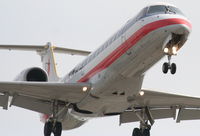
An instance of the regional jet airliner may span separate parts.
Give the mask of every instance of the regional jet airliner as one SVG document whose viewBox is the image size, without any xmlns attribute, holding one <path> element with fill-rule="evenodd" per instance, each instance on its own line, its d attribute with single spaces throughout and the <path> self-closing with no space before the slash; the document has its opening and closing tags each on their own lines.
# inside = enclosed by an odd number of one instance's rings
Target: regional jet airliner
<svg viewBox="0 0 200 136">
<path fill-rule="evenodd" d="M 79 50 L 64 48 L 53 46 L 49 43 L 46 45 L 0 45 L 0 49 L 36 51 L 41 57 L 43 68 L 37 67 L 28 68 L 24 70 L 11 82 L 0 82 L 0 106 L 7 110 L 9 106 L 17 106 L 37 112 L 41 113 L 41 119 L 44 123 L 44 136 L 49 136 L 53 133 L 56 136 L 61 136 L 62 130 L 70 130 L 81 126 L 87 121 L 93 118 L 119 115 L 120 117 L 119 124 L 140 121 L 140 127 L 134 128 L 132 136 L 150 136 L 150 131 L 156 119 L 173 118 L 178 122 L 185 120 L 200 119 L 200 98 L 190 97 L 172 94 L 158 92 L 153 90 L 146 89 L 142 89 L 142 84 L 146 71 L 161 59 L 166 56 L 167 60 L 162 66 L 162 70 L 164 74 L 176 74 L 176 64 L 171 62 L 174 56 L 175 56 L 187 40 L 192 28 L 190 21 L 185 16 L 177 7 L 169 4 L 158 3 L 143 8 L 136 16 L 131 19 L 120 29 L 115 33 L 96 50 L 94 52 Z M 67 75 L 62 78 L 57 76 L 54 58 L 54 53 L 65 53 L 75 55 L 87 56 L 84 60 L 72 69 Z"/>
</svg>

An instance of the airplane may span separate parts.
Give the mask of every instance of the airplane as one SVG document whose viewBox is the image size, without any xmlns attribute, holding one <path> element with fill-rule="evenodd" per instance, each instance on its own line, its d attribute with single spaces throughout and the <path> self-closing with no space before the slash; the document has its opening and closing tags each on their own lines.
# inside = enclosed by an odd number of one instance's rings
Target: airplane
<svg viewBox="0 0 200 136">
<path fill-rule="evenodd" d="M 57 47 L 48 42 L 46 45 L 0 45 L 0 49 L 31 51 L 35 51 L 41 56 L 42 68 L 38 67 L 33 67 L 25 69 L 16 77 L 14 81 L 5 82 L 0 82 L 0 106 L 7 110 L 9 106 L 15 106 L 41 113 L 41 119 L 44 123 L 44 136 L 49 136 L 53 133 L 56 136 L 61 136 L 62 130 L 69 130 L 80 127 L 89 120 L 93 118 L 113 116 L 120 116 L 119 123 L 140 122 L 140 126 L 133 129 L 132 136 L 150 136 L 150 130 L 156 119 L 173 118 L 178 123 L 183 120 L 189 120 L 200 119 L 200 98 L 186 96 L 166 93 L 148 89 L 143 89 L 142 85 L 145 74 L 153 65 L 166 56 L 168 60 L 162 66 L 162 70 L 165 75 L 168 71 L 172 74 L 176 74 L 176 64 L 171 62 L 171 60 L 185 43 L 192 29 L 191 23 L 179 9 L 171 4 L 163 3 L 156 3 L 144 7 L 136 16 L 131 19 L 120 29 L 115 33 L 96 50 L 93 52 L 88 51 Z M 74 68 L 65 76 L 61 78 L 57 76 L 54 55 L 54 53 L 62 53 L 66 54 L 86 56 L 86 58 Z"/>
</svg>

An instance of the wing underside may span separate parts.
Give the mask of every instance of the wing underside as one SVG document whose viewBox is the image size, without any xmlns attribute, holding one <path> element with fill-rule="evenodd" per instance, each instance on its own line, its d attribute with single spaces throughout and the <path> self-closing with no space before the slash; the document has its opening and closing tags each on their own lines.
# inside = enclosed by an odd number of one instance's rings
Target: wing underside
<svg viewBox="0 0 200 136">
<path fill-rule="evenodd" d="M 48 114 L 52 114 L 52 100 L 58 100 L 60 108 L 64 107 L 68 103 L 78 103 L 89 94 L 92 85 L 85 83 L 50 83 L 28 82 L 0 82 L 0 105 L 3 109 L 7 109 L 8 107 L 13 105 L 41 113 Z M 171 94 L 159 92 L 148 90 L 140 90 L 144 92 L 143 96 L 138 95 L 128 101 L 131 103 L 132 107 L 126 111 L 120 114 L 120 124 L 132 122 L 141 121 L 138 115 L 141 115 L 142 112 L 149 111 L 144 113 L 145 119 L 148 119 L 150 114 L 152 119 L 157 119 L 172 118 L 176 119 L 176 122 L 180 122 L 182 120 L 187 120 L 200 119 L 200 98 L 191 97 L 187 96 Z M 87 91 L 83 91 L 83 87 L 87 87 Z"/>
<path fill-rule="evenodd" d="M 65 107 L 66 103 L 77 103 L 81 101 L 84 97 L 88 95 L 88 93 L 90 90 L 90 84 L 82 83 L 48 83 L 42 82 L 44 83 L 34 82 L 0 82 L 0 106 L 4 107 L 2 108 L 7 110 L 8 106 L 9 106 L 13 105 L 27 109 L 41 113 L 50 114 L 52 113 L 52 101 L 56 99 L 59 103 L 59 108 Z M 87 91 L 83 91 L 83 87 L 87 87 Z"/>
<path fill-rule="evenodd" d="M 200 98 L 191 97 L 187 96 L 171 94 L 159 92 L 148 90 L 140 90 L 144 92 L 144 95 L 138 95 L 131 99 L 129 103 L 132 103 L 132 107 L 128 110 L 120 114 L 120 124 L 125 123 L 140 121 L 141 121 L 140 116 L 144 115 L 144 119 L 146 120 L 150 118 L 152 119 L 150 120 L 160 119 L 171 118 L 175 119 L 178 124 L 181 120 L 191 120 L 200 119 Z"/>
</svg>

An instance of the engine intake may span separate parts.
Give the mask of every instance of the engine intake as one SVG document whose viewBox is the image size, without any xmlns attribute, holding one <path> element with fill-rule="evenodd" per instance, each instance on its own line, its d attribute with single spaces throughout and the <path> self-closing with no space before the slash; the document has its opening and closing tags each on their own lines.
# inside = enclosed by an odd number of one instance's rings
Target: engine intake
<svg viewBox="0 0 200 136">
<path fill-rule="evenodd" d="M 33 67 L 35 68 L 29 68 L 22 71 L 15 79 L 15 81 L 25 81 L 34 82 L 32 81 L 39 82 L 46 82 L 48 81 L 48 77 L 46 72 L 42 69 L 37 67 Z"/>
</svg>

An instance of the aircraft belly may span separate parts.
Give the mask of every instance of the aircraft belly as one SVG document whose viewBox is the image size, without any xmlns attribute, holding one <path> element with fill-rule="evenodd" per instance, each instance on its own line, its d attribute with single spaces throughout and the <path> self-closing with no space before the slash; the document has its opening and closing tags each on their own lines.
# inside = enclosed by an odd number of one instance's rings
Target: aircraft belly
<svg viewBox="0 0 200 136">
<path fill-rule="evenodd" d="M 108 113 L 118 113 L 122 112 L 127 109 L 130 105 L 131 104 L 127 102 L 127 100 L 126 96 L 107 96 L 109 97 L 101 98 L 96 98 L 96 99 L 92 97 L 88 97 L 83 101 L 77 105 L 80 109 L 82 109 L 86 110 L 91 111 L 97 115 L 97 117 L 101 117 Z"/>
<path fill-rule="evenodd" d="M 130 105 L 130 104 L 127 100 L 129 96 L 133 96 L 133 95 L 138 93 L 141 89 L 142 84 L 143 80 L 143 76 L 132 77 L 130 78 L 125 78 L 122 76 L 118 75 L 118 77 L 114 78 L 114 77 L 108 81 L 106 82 L 106 86 L 96 86 L 96 88 L 95 89 L 91 91 L 90 95 L 89 95 L 79 103 L 76 105 L 81 109 L 82 109 L 90 111 L 96 113 L 100 116 L 101 116 L 108 113 L 117 113 L 122 112 L 127 109 Z"/>
</svg>

